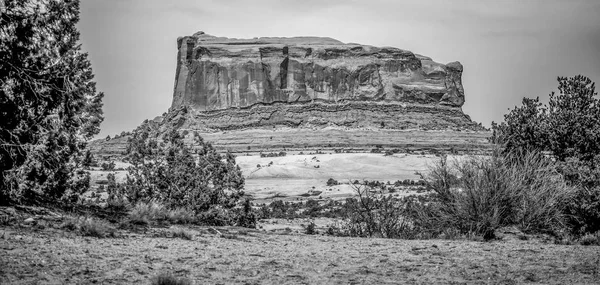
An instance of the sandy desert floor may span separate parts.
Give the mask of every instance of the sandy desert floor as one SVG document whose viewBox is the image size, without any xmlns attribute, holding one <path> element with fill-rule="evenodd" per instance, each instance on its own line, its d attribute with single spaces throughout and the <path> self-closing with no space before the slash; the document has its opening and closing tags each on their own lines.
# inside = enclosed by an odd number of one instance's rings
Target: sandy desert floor
<svg viewBox="0 0 600 285">
<path fill-rule="evenodd" d="M 374 180 L 393 183 L 398 180 L 419 180 L 420 176 L 416 172 L 425 173 L 439 158 L 434 155 L 400 154 L 385 156 L 381 153 L 335 153 L 313 154 L 299 154 L 295 152 L 282 157 L 261 157 L 257 155 L 241 155 L 236 158 L 236 162 L 240 167 L 246 180 L 245 190 L 256 203 L 268 202 L 274 199 L 279 199 L 289 201 L 301 201 L 307 199 L 300 196 L 311 191 L 319 191 L 322 199 L 329 199 L 342 200 L 355 194 L 354 190 L 348 183 L 352 181 Z M 96 170 L 91 172 L 92 181 L 105 181 L 108 174 L 112 172 L 116 174 L 117 182 L 124 182 L 127 171 L 104 171 Z M 340 185 L 332 186 L 327 186 L 326 182 L 330 178 L 340 181 Z M 130 165 L 122 162 L 116 162 L 116 169 L 125 169 Z M 467 156 L 449 156 L 450 160 L 462 159 Z M 313 200 L 318 197 L 309 197 Z"/>
<path fill-rule="evenodd" d="M 553 245 L 536 238 L 524 240 L 508 235 L 502 240 L 490 242 L 462 240 L 397 240 L 335 237 L 318 235 L 309 236 L 292 230 L 267 231 L 236 228 L 219 228 L 193 227 L 188 230 L 193 234 L 192 240 L 165 237 L 166 228 L 152 228 L 142 232 L 120 232 L 117 238 L 101 239 L 77 236 L 72 233 L 47 227 L 43 230 L 20 226 L 0 228 L 0 284 L 149 284 L 151 279 L 163 272 L 189 278 L 195 284 L 525 284 L 600 284 L 600 246 Z"/>
</svg>

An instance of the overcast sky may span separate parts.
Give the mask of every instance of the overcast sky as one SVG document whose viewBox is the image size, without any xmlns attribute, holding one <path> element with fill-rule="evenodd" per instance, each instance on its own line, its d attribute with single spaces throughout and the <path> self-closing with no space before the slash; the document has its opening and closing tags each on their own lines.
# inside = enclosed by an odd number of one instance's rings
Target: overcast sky
<svg viewBox="0 0 600 285">
<path fill-rule="evenodd" d="M 523 97 L 539 97 L 546 101 L 549 93 L 557 88 L 556 76 L 586 75 L 600 85 L 600 0 L 499 0 L 495 1 L 471 0 L 408 1 L 380 0 L 181 0 L 175 1 L 153 0 L 83 0 L 81 4 L 81 21 L 79 25 L 84 50 L 89 53 L 99 90 L 105 92 L 104 106 L 105 118 L 100 136 L 112 135 L 133 129 L 145 119 L 151 119 L 167 111 L 171 104 L 176 68 L 176 37 L 203 31 L 210 35 L 240 38 L 268 36 L 327 36 L 343 41 L 378 46 L 393 46 L 431 57 L 438 62 L 460 61 L 464 66 L 463 81 L 466 99 L 463 109 L 474 120 L 489 126 L 492 121 L 501 121 L 508 108 L 518 105 Z"/>
</svg>

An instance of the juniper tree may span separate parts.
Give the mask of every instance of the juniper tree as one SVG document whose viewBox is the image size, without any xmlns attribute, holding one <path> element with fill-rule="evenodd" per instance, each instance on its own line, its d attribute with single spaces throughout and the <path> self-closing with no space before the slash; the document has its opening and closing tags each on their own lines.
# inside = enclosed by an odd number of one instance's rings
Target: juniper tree
<svg viewBox="0 0 600 285">
<path fill-rule="evenodd" d="M 89 184 L 86 172 L 77 169 L 86 142 L 99 132 L 99 126 L 102 120 L 102 93 L 97 93 L 90 61 L 86 53 L 82 52 L 76 25 L 79 20 L 79 0 L 5 0 L 0 19 L 0 201 L 19 200 L 23 197 L 42 197 L 54 200 L 66 197 L 85 190 Z"/>
</svg>

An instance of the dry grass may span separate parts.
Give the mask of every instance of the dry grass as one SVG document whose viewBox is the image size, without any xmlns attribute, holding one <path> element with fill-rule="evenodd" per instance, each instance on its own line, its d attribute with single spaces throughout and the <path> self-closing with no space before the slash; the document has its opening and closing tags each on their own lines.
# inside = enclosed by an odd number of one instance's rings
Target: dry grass
<svg viewBox="0 0 600 285">
<path fill-rule="evenodd" d="M 179 238 L 187 240 L 192 240 L 193 238 L 193 233 L 183 228 L 175 228 L 170 231 L 173 237 L 175 238 Z"/>
<path fill-rule="evenodd" d="M 97 218 L 89 217 L 81 217 L 77 218 L 70 218 L 65 221 L 60 227 L 67 230 L 76 232 L 83 236 L 90 236 L 99 238 L 114 237 L 116 233 L 116 229 L 112 225 L 105 221 Z"/>
<path fill-rule="evenodd" d="M 582 245 L 589 245 L 596 246 L 600 246 L 600 231 L 593 234 L 587 234 L 583 236 L 579 239 L 579 243 Z"/>
<path fill-rule="evenodd" d="M 153 278 L 151 284 L 154 285 L 191 285 L 192 283 L 189 279 L 181 277 L 176 277 L 173 275 L 167 273 L 163 273 Z"/>
<path fill-rule="evenodd" d="M 524 232 L 550 233 L 557 234 L 565 230 L 565 221 L 564 210 L 565 204 L 573 195 L 574 189 L 568 186 L 563 178 L 556 170 L 554 163 L 539 153 L 512 153 L 503 155 L 495 152 L 491 157 L 472 157 L 464 161 L 450 165 L 444 156 L 432 169 L 427 178 L 428 185 L 434 192 L 431 201 L 417 220 L 424 228 L 439 232 L 445 229 L 454 228 L 465 234 L 475 233 L 489 239 L 494 238 L 494 232 L 497 228 L 514 225 Z"/>
<path fill-rule="evenodd" d="M 183 208 L 169 209 L 164 205 L 154 201 L 149 202 L 143 202 L 137 203 L 130 213 L 129 216 L 130 223 L 146 225 L 151 224 L 154 222 L 168 222 L 174 224 L 182 224 L 193 223 L 196 219 L 196 218 L 193 212 Z"/>
</svg>

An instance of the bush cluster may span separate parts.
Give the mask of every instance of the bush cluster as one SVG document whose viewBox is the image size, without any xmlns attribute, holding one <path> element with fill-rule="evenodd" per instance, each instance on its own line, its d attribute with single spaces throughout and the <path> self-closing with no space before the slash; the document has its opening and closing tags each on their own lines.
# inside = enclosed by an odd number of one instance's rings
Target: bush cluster
<svg viewBox="0 0 600 285">
<path fill-rule="evenodd" d="M 266 153 L 266 154 L 261 152 L 260 155 L 261 158 L 270 157 L 283 157 L 287 155 L 287 153 L 282 151 L 278 153 L 271 152 L 273 153 Z"/>
<path fill-rule="evenodd" d="M 492 141 L 500 147 L 487 157 L 471 157 L 459 162 L 449 163 L 444 155 L 424 178 L 423 183 L 434 193 L 415 199 L 399 199 L 375 193 L 383 188 L 365 183 L 366 189 L 357 189 L 358 196 L 356 202 L 349 201 L 346 213 L 345 225 L 336 231 L 355 236 L 409 237 L 426 237 L 468 235 L 479 235 L 487 239 L 494 238 L 495 229 L 507 226 L 515 226 L 524 232 L 549 234 L 560 237 L 575 235 L 584 244 L 594 244 L 600 231 L 600 101 L 596 97 L 594 83 L 582 75 L 570 78 L 559 78 L 559 95 L 551 94 L 548 106 L 541 104 L 538 99 L 523 99 L 523 105 L 505 115 L 505 122 L 493 125 Z M 378 147 L 374 151 L 378 152 L 382 149 Z"/>
<path fill-rule="evenodd" d="M 116 205 L 128 204 L 143 207 L 153 202 L 171 211 L 182 210 L 194 213 L 194 222 L 216 226 L 227 225 L 237 225 L 251 227 L 255 227 L 255 219 L 251 208 L 242 202 L 244 179 L 239 168 L 235 163 L 235 157 L 229 153 L 224 156 L 218 153 L 210 143 L 206 143 L 198 134 L 194 132 L 194 148 L 187 146 L 177 131 L 172 131 L 166 134 L 161 142 L 150 137 L 150 130 L 146 128 L 141 128 L 135 131 L 129 140 L 127 151 L 127 157 L 132 166 L 128 170 L 127 179 L 124 184 L 119 184 L 109 181 L 107 188 L 109 195 L 109 204 Z M 145 213 L 142 217 L 148 217 Z"/>
</svg>

